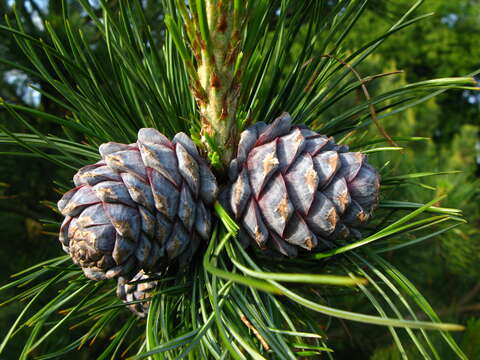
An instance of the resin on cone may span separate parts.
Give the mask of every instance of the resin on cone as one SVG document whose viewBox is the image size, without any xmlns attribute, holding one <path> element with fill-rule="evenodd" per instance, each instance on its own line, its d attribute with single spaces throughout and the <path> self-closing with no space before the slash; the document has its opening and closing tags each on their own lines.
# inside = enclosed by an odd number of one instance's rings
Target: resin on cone
<svg viewBox="0 0 480 360">
<path fill-rule="evenodd" d="M 156 279 L 161 275 L 159 274 L 147 275 L 143 270 L 138 273 L 128 282 L 123 278 L 118 278 L 117 291 L 117 295 L 123 302 L 128 303 L 127 306 L 133 313 L 140 317 L 146 317 L 151 303 L 151 298 L 158 283 Z"/>
<path fill-rule="evenodd" d="M 335 144 L 332 139 L 311 130 L 304 126 L 292 126 L 289 114 L 285 113 L 269 125 L 258 123 L 245 130 L 241 135 L 236 158 L 230 164 L 229 175 L 231 183 L 223 195 L 227 206 L 236 220 L 241 225 L 240 240 L 256 243 L 261 249 L 273 249 L 287 256 L 296 256 L 300 250 L 308 251 L 335 247 L 335 240 L 344 239 L 352 235 L 359 236 L 357 226 L 367 222 L 378 203 L 380 178 L 377 171 L 367 163 L 367 159 L 364 154 L 356 152 L 348 152 L 348 147 Z"/>
<path fill-rule="evenodd" d="M 120 276 L 131 277 L 143 269 L 147 272 L 165 267 L 175 258 L 184 263 L 189 262 L 198 245 L 200 239 L 209 240 L 212 216 L 208 207 L 215 201 L 218 189 L 215 178 L 205 161 L 201 158 L 195 145 L 187 135 L 180 133 L 171 141 L 155 129 L 146 128 L 139 130 L 137 143 L 131 144 L 107 143 L 100 146 L 101 161 L 81 168 L 74 178 L 75 188 L 67 192 L 57 204 L 65 219 L 61 227 L 59 239 L 65 251 L 69 253 L 75 263 L 81 266 L 86 276 L 97 281 Z"/>
</svg>

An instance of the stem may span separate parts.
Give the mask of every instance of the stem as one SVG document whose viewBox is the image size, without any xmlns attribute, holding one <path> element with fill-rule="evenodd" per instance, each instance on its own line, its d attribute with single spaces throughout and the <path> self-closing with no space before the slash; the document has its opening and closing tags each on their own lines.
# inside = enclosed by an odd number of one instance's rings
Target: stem
<svg viewBox="0 0 480 360">
<path fill-rule="evenodd" d="M 222 169 L 226 168 L 232 158 L 237 140 L 238 130 L 236 126 L 236 117 L 239 94 L 240 90 L 239 75 L 235 73 L 235 66 L 240 49 L 240 13 L 233 0 L 195 0 L 190 8 L 191 18 L 184 11 L 180 12 L 188 27 L 187 32 L 196 34 L 194 40 L 189 36 L 191 49 L 195 55 L 197 63 L 196 69 L 200 83 L 201 91 L 194 91 L 201 118 L 201 138 L 211 160 L 218 159 L 215 165 Z"/>
</svg>

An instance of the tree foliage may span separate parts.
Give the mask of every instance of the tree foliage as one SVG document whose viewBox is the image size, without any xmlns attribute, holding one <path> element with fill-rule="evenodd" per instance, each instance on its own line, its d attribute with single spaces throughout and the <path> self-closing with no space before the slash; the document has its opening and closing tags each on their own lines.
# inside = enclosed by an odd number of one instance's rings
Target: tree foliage
<svg viewBox="0 0 480 360">
<path fill-rule="evenodd" d="M 380 120 L 400 145 L 421 140 L 406 132 L 411 116 L 422 118 L 412 107 L 422 102 L 439 109 L 448 109 L 447 102 L 433 103 L 433 97 L 448 90 L 468 102 L 465 91 L 475 91 L 474 62 L 462 62 L 460 67 L 454 56 L 441 62 L 438 55 L 445 49 L 440 39 L 453 38 L 469 49 L 470 40 L 456 39 L 460 24 L 473 29 L 473 11 L 449 25 L 448 14 L 465 14 L 442 3 L 446 16 L 432 21 L 418 9 L 423 2 L 399 1 L 392 3 L 362 0 L 309 2 L 256 0 L 249 3 L 242 47 L 246 58 L 237 118 L 239 126 L 258 121 L 269 121 L 287 109 L 295 118 L 369 155 L 382 172 L 383 197 L 377 218 L 364 233 L 364 238 L 306 259 L 273 262 L 257 251 L 244 251 L 235 240 L 237 226 L 218 205 L 217 229 L 202 256 L 194 262 L 188 272 L 177 274 L 173 268 L 157 288 L 146 323 L 132 317 L 114 295 L 112 282 L 98 283 L 87 280 L 66 256 L 51 258 L 14 276 L 13 280 L 0 288 L 8 296 L 3 304 L 27 304 L 22 312 L 18 308 L 0 347 L 4 354 L 20 334 L 25 340 L 15 346 L 16 357 L 59 358 L 90 343 L 100 344 L 90 352 L 101 358 L 117 358 L 123 354 L 152 358 L 293 357 L 339 354 L 360 347 L 363 357 L 373 352 L 377 343 L 362 343 L 367 325 L 347 322 L 357 343 L 347 347 L 329 334 L 343 334 L 343 319 L 386 326 L 371 330 L 384 334 L 388 329 L 393 347 L 376 350 L 373 358 L 442 358 L 475 354 L 474 320 L 469 323 L 462 350 L 448 330 L 460 330 L 458 325 L 443 323 L 419 290 L 403 274 L 419 281 L 430 278 L 440 282 L 445 275 L 428 268 L 432 252 L 415 251 L 425 241 L 442 235 L 442 249 L 458 249 L 446 235 L 448 230 L 470 232 L 456 227 L 464 222 L 461 211 L 448 207 L 442 197 L 451 183 L 433 190 L 429 178 L 446 170 L 429 168 L 424 161 L 405 162 L 396 154 L 400 146 L 390 144 L 371 125 Z M 44 240 L 53 242 L 61 219 L 53 213 L 56 193 L 66 190 L 76 168 L 98 160 L 97 146 L 104 141 L 132 142 L 139 127 L 154 126 L 170 136 L 181 130 L 199 137 L 200 120 L 189 85 L 188 56 L 177 47 L 186 36 L 177 11 L 182 4 L 174 1 L 110 1 L 93 4 L 84 0 L 69 2 L 50 1 L 47 8 L 35 8 L 36 1 L 17 2 L 16 12 L 3 2 L 8 21 L 0 27 L 9 40 L 1 60 L 5 70 L 18 69 L 40 94 L 40 104 L 33 103 L 12 85 L 4 91 L 0 141 L 3 153 L 14 159 L 28 157 L 23 166 L 40 165 L 34 187 L 40 191 L 39 198 L 47 200 L 38 215 L 25 201 L 18 213 L 37 220 L 42 217 Z M 471 187 L 453 205 L 479 195 Z M 6 180 L 17 185 L 26 178 L 23 171 Z M 52 171 L 55 185 L 41 180 L 45 169 Z M 414 70 L 397 78 L 397 66 Z M 419 31 L 426 40 L 410 46 Z M 412 245 L 411 257 L 396 257 Z M 424 159 L 434 158 L 436 151 L 429 147 Z M 369 31 L 372 21 L 380 25 L 377 32 Z M 67 336 L 57 336 L 62 329 L 72 329 Z M 163 20 L 167 16 L 175 20 L 165 26 Z M 449 259 L 452 270 L 459 267 Z"/>
</svg>

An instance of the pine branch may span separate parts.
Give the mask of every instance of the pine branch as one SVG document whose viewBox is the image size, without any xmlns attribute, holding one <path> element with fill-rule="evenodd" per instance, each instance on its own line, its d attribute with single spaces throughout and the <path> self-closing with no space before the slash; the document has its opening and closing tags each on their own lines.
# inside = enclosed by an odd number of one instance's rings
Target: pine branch
<svg viewBox="0 0 480 360">
<path fill-rule="evenodd" d="M 238 134 L 236 123 L 238 101 L 240 92 L 239 72 L 237 62 L 240 51 L 241 42 L 240 35 L 240 11 L 238 2 L 234 1 L 199 0 L 191 3 L 188 10 L 182 1 L 177 1 L 177 6 L 185 25 L 186 39 L 195 59 L 196 74 L 190 73 L 192 87 L 200 113 L 202 127 L 201 131 L 202 141 L 209 153 L 210 158 L 213 164 L 221 168 L 225 168 L 231 160 Z M 182 54 L 184 48 L 180 41 L 175 41 Z M 172 23 L 169 27 L 174 34 L 176 28 Z M 176 33 L 173 38 L 178 38 L 180 34 Z M 189 60 L 186 67 L 191 68 Z M 184 55 L 184 59 L 189 57 Z"/>
</svg>

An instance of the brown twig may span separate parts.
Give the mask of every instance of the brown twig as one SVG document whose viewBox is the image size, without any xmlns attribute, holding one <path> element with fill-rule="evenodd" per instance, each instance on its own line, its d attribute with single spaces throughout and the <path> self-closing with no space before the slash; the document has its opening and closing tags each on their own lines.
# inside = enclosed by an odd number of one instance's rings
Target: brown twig
<svg viewBox="0 0 480 360">
<path fill-rule="evenodd" d="M 402 71 L 395 71 L 368 77 L 363 79 L 357 71 L 349 64 L 343 60 L 333 55 L 329 54 L 323 54 L 318 56 L 321 58 L 326 58 L 333 59 L 347 68 L 353 73 L 360 83 L 363 92 L 366 100 L 370 102 L 368 106 L 372 119 L 382 136 L 386 138 L 389 143 L 393 146 L 398 147 L 398 146 L 378 121 L 377 114 L 374 106 L 371 102 L 371 97 L 366 86 L 366 82 L 370 81 L 378 77 L 394 74 L 400 73 Z M 308 65 L 313 59 L 311 59 L 302 65 L 304 66 Z"/>
<path fill-rule="evenodd" d="M 480 312 L 480 304 L 476 303 L 477 304 L 473 304 L 461 306 L 453 306 L 437 310 L 436 313 L 439 316 L 445 316 L 453 314 L 459 314 L 469 312 Z M 417 318 L 421 319 L 426 317 L 424 313 L 417 313 Z"/>
<path fill-rule="evenodd" d="M 458 307 L 460 308 L 464 306 L 464 305 L 468 303 L 475 298 L 475 297 L 480 291 L 480 282 L 479 282 L 462 298 L 460 300 L 458 303 Z"/>
<path fill-rule="evenodd" d="M 396 70 L 388 72 L 387 72 L 369 76 L 363 78 L 362 82 L 367 83 L 365 82 L 369 82 L 378 78 L 385 77 L 387 76 L 400 74 L 404 72 L 403 70 Z"/>
<path fill-rule="evenodd" d="M 480 304 L 473 304 L 471 305 L 467 305 L 460 308 L 458 310 L 459 313 L 466 312 L 479 312 L 480 310 Z"/>
<path fill-rule="evenodd" d="M 264 349 L 266 351 L 270 350 L 270 348 L 268 344 L 261 334 L 258 331 L 250 322 L 246 317 L 244 314 L 240 314 L 240 318 L 243 323 L 251 330 L 260 342 Z"/>
</svg>

